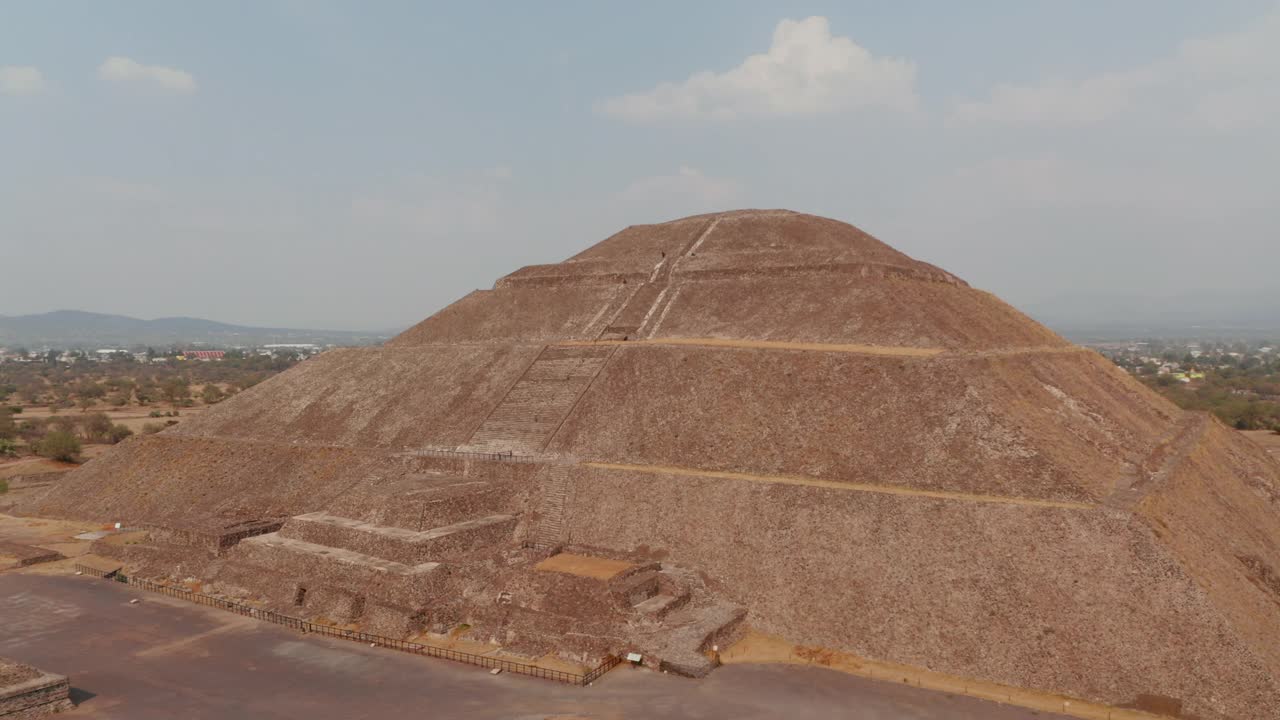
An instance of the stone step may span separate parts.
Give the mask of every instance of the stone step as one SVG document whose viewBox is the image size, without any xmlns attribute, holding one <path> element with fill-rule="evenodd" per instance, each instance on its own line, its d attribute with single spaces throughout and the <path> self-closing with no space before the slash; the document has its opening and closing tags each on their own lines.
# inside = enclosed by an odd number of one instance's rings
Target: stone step
<svg viewBox="0 0 1280 720">
<path fill-rule="evenodd" d="M 689 594 L 685 592 L 677 595 L 665 594 L 657 594 L 633 606 L 636 611 L 653 619 L 661 619 L 665 617 L 671 612 L 683 606 L 689 600 Z"/>
<path fill-rule="evenodd" d="M 572 358 L 548 360 L 542 359 L 532 365 L 524 376 L 524 380 L 530 382 L 559 382 L 576 378 L 589 378 L 594 376 L 604 362 L 604 358 L 600 357 L 590 358 Z"/>
<path fill-rule="evenodd" d="M 553 361 L 567 359 L 601 360 L 606 359 L 610 353 L 589 345 L 558 345 L 546 347 L 540 356 L 539 360 Z"/>
<path fill-rule="evenodd" d="M 646 653 L 660 659 L 660 669 L 691 677 L 705 677 L 717 664 L 704 653 L 714 644 L 725 647 L 732 642 L 746 615 L 746 609 L 726 602 L 717 602 L 707 606 L 691 607 L 687 606 L 669 614 L 664 621 L 665 630 L 651 640 L 651 646 Z"/>
<path fill-rule="evenodd" d="M 580 395 L 592 381 L 611 355 L 612 348 L 586 347 L 546 347 L 473 434 L 465 447 L 470 450 L 496 452 L 536 452 L 542 449 L 565 418 Z"/>
<path fill-rule="evenodd" d="M 601 336 L 601 339 L 611 340 L 616 339 L 637 339 L 639 333 L 652 318 L 660 298 L 664 299 L 670 293 L 668 284 L 664 281 L 647 283 L 638 288 L 629 300 L 627 304 Z"/>
<path fill-rule="evenodd" d="M 376 524 L 333 515 L 322 511 L 293 517 L 287 522 L 281 532 L 282 537 L 293 538 L 329 547 L 345 549 L 371 556 L 412 564 L 448 558 L 483 547 L 509 542 L 516 522 L 515 516 L 500 514 L 472 519 L 422 531 Z"/>
<path fill-rule="evenodd" d="M 623 599 L 627 605 L 635 606 L 659 594 L 659 572 L 650 570 L 630 574 L 616 581 L 612 586 L 613 592 Z"/>
<path fill-rule="evenodd" d="M 467 519 L 496 513 L 505 506 L 509 491 L 501 486 L 481 481 L 418 475 L 404 480 L 391 487 L 364 512 L 359 515 L 379 524 L 420 530 L 453 524 Z"/>
<path fill-rule="evenodd" d="M 510 490 L 502 485 L 446 474 L 415 473 L 368 485 L 344 498 L 341 511 L 345 516 L 359 518 L 380 525 L 419 530 L 442 526 L 498 512 L 505 507 Z"/>
<path fill-rule="evenodd" d="M 268 600 L 279 609 L 302 607 L 324 614 L 343 613 L 359 614 L 356 605 L 368 598 L 407 607 L 418 607 L 449 594 L 451 586 L 449 565 L 438 562 L 404 563 L 349 550 L 270 533 L 243 540 L 228 555 L 213 577 L 214 589 L 232 594 L 247 592 L 249 596 Z"/>
<path fill-rule="evenodd" d="M 567 504 L 569 469 L 565 466 L 555 465 L 547 468 L 543 484 L 543 492 L 539 507 L 539 520 L 533 536 L 535 545 L 542 547 L 553 547 L 559 545 L 565 537 L 563 521 Z"/>
<path fill-rule="evenodd" d="M 618 326 L 614 325 L 605 328 L 599 337 L 600 340 L 611 340 L 609 341 L 636 339 L 638 326 Z"/>
<path fill-rule="evenodd" d="M 314 543 L 276 533 L 269 533 L 244 540 L 240 545 L 251 554 L 276 553 L 297 556 L 315 564 L 331 564 L 347 566 L 355 570 L 406 576 L 423 575 L 435 572 L 441 566 L 440 562 L 426 562 L 412 565 L 369 555 L 352 550 Z"/>
</svg>

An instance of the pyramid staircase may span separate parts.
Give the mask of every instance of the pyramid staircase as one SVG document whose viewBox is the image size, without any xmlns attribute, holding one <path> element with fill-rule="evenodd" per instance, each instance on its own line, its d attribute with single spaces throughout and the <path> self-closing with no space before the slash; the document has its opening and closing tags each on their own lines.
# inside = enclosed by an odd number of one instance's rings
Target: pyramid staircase
<svg viewBox="0 0 1280 720">
<path fill-rule="evenodd" d="M 1132 513 L 1145 497 L 1171 477 L 1178 467 L 1196 448 L 1210 426 L 1209 415 L 1202 413 L 1188 412 L 1180 419 L 1171 435 L 1152 452 L 1134 472 L 1132 476 L 1122 479 L 1104 501 L 1106 506 Z"/>
<path fill-rule="evenodd" d="M 565 518 L 568 500 L 569 476 L 569 469 L 567 465 L 549 465 L 545 472 L 542 497 L 538 510 L 538 521 L 531 537 L 531 544 L 537 549 L 552 549 L 562 544 L 565 539 Z"/>
<path fill-rule="evenodd" d="M 597 339 L 602 340 L 633 340 L 653 335 L 679 290 L 678 284 L 672 281 L 673 269 L 686 257 L 693 253 L 710 234 L 720 220 L 716 219 L 707 225 L 695 240 L 677 256 L 665 257 L 654 269 L 649 279 L 638 288 Z"/>
<path fill-rule="evenodd" d="M 543 449 L 612 354 L 615 348 L 584 346 L 547 346 L 476 430 L 461 451 L 530 454 Z"/>
<path fill-rule="evenodd" d="M 626 304 L 599 336 L 598 340 L 631 340 L 638 339 L 645 328 L 651 324 L 655 316 L 671 293 L 670 289 L 664 280 L 663 282 L 651 282 L 641 285 L 632 295 Z"/>
</svg>

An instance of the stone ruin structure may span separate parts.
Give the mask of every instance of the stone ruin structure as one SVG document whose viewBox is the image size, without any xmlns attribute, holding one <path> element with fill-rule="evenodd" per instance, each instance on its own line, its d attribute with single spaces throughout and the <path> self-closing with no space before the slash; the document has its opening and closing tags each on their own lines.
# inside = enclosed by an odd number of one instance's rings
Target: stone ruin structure
<svg viewBox="0 0 1280 720">
<path fill-rule="evenodd" d="M 743 627 L 883 661 L 1119 706 L 1152 703 L 1201 718 L 1274 718 L 1280 705 L 1280 466 L 1257 446 L 1209 417 L 1180 411 L 1093 352 L 1072 345 L 1003 302 L 842 222 L 786 211 L 735 211 L 628 228 L 562 263 L 525 267 L 457 301 L 379 348 L 330 350 L 159 435 L 131 439 L 53 486 L 23 510 L 151 528 L 147 539 L 115 550 L 143 576 L 201 579 L 210 588 L 387 635 L 459 631 L 531 656 L 552 651 L 589 664 L 607 653 L 638 652 L 667 669 L 700 676 L 714 665 L 708 649 L 730 642 Z"/>
<path fill-rule="evenodd" d="M 0 717 L 24 720 L 71 709 L 73 705 L 70 699 L 70 683 L 67 677 L 47 672 L 0 656 Z"/>
</svg>

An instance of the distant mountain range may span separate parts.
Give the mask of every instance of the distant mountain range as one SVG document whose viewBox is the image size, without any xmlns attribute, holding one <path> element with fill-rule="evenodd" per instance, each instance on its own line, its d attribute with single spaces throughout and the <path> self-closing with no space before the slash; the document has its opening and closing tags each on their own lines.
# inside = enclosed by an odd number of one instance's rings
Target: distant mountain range
<svg viewBox="0 0 1280 720">
<path fill-rule="evenodd" d="M 1238 292 L 1192 291 L 1166 296 L 1155 296 L 1121 293 L 1070 293 L 1021 308 L 1035 319 L 1075 341 L 1157 338 L 1237 339 L 1280 340 L 1280 290 Z"/>
<path fill-rule="evenodd" d="M 179 317 L 145 320 L 124 316 L 69 310 L 60 310 L 47 313 L 16 316 L 0 315 L 0 346 L 36 348 L 44 347 L 85 349 L 111 347 L 190 345 L 209 345 L 221 347 L 245 346 L 278 343 L 301 343 L 349 345 L 377 344 L 394 335 L 395 331 L 365 332 L 249 327 L 195 318 Z"/>
<path fill-rule="evenodd" d="M 1148 338 L 1263 339 L 1280 341 L 1280 290 L 1231 292 L 1196 291 L 1161 297 L 1137 294 L 1081 292 L 1064 294 L 1019 308 L 1069 339 L 1081 342 Z M 94 349 L 108 347 L 207 345 L 225 347 L 286 343 L 353 345 L 379 344 L 400 331 L 339 331 L 241 326 L 196 318 L 178 317 L 145 320 L 124 316 L 61 309 L 50 313 L 15 316 L 0 315 L 0 347 L 37 349 L 42 347 Z"/>
</svg>

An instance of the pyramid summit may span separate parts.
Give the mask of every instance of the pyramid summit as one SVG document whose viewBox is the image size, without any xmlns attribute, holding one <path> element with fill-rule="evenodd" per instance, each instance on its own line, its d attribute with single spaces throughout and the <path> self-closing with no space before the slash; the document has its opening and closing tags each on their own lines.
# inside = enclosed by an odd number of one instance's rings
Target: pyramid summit
<svg viewBox="0 0 1280 720">
<path fill-rule="evenodd" d="M 711 670 L 710 646 L 726 647 L 747 629 L 876 661 L 1078 701 L 1204 718 L 1274 718 L 1280 695 L 1280 467 L 1265 452 L 1209 416 L 1181 411 L 1093 352 L 1072 345 L 996 298 L 843 222 L 782 210 L 740 210 L 630 227 L 560 263 L 525 267 L 452 304 L 380 347 L 328 351 L 158 435 L 132 439 L 69 475 L 23 508 L 31 514 L 121 522 L 150 529 L 149 541 L 120 548 L 121 558 L 143 576 L 201 579 L 220 592 L 397 636 L 460 631 L 526 655 L 552 653 L 586 662 L 633 650 L 673 671 L 699 676 Z"/>
</svg>

